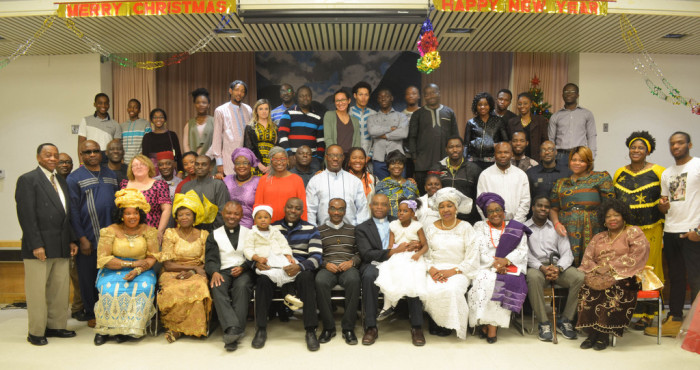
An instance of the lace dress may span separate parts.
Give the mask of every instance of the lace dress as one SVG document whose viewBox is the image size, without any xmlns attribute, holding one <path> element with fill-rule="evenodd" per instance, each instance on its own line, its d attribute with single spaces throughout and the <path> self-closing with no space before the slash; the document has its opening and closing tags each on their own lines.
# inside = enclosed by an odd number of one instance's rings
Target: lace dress
<svg viewBox="0 0 700 370">
<path fill-rule="evenodd" d="M 469 309 L 465 296 L 470 283 L 471 276 L 476 273 L 479 266 L 479 258 L 473 241 L 474 237 L 474 231 L 471 225 L 464 221 L 460 221 L 452 230 L 442 230 L 433 225 L 428 226 L 425 231 L 429 249 L 425 256 L 426 266 L 428 270 L 432 267 L 442 270 L 444 269 L 459 268 L 463 273 L 453 275 L 444 283 L 434 281 L 430 278 L 426 277 L 426 293 L 422 300 L 426 311 L 436 323 L 440 326 L 456 330 L 457 336 L 461 339 L 466 339 Z"/>
<path fill-rule="evenodd" d="M 492 301 L 497 274 L 492 266 L 496 250 L 494 245 L 498 245 L 501 235 L 501 229 L 491 229 L 485 221 L 479 221 L 474 226 L 476 234 L 475 247 L 478 248 L 479 268 L 474 278 L 471 289 L 468 294 L 468 303 L 470 308 L 469 317 L 469 322 L 471 326 L 487 324 L 507 328 L 510 322 L 511 311 L 501 306 L 500 302 Z M 527 266 L 527 254 L 528 250 L 527 237 L 523 236 L 518 246 L 506 258 L 521 271 L 525 273 Z"/>
<path fill-rule="evenodd" d="M 379 286 L 386 299 L 394 305 L 403 297 L 419 297 L 425 294 L 426 275 L 425 270 L 425 265 L 422 255 L 417 261 L 413 259 L 415 251 L 408 251 L 395 254 L 386 261 L 380 264 L 378 268 L 378 276 L 374 283 Z M 399 220 L 395 220 L 390 223 L 389 229 L 394 235 L 394 248 L 403 243 L 419 240 L 418 233 L 422 228 L 422 224 L 414 219 L 407 227 L 403 227 Z"/>
</svg>

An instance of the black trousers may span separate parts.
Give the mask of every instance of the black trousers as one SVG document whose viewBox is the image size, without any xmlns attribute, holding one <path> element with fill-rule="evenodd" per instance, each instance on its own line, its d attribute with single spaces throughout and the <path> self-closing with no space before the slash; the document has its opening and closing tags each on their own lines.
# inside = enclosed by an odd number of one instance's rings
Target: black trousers
<svg viewBox="0 0 700 370">
<path fill-rule="evenodd" d="M 297 296 L 303 303 L 303 321 L 305 329 L 315 329 L 318 325 L 318 319 L 316 303 L 315 272 L 306 270 L 299 273 L 293 283 L 297 291 Z M 273 298 L 274 289 L 277 285 L 264 275 L 258 275 L 255 290 L 256 310 L 255 308 L 256 324 L 259 328 L 266 328 L 267 324 L 267 314 Z"/>
<path fill-rule="evenodd" d="M 668 265 L 667 275 L 670 286 L 669 315 L 680 318 L 683 318 L 683 308 L 685 300 L 686 283 L 690 285 L 691 293 L 691 302 L 694 300 L 700 290 L 700 242 L 693 242 L 686 238 L 679 238 L 683 233 L 664 233 L 663 238 L 664 245 L 663 252 L 666 258 Z"/>
<path fill-rule="evenodd" d="M 97 267 L 97 251 L 93 249 L 91 255 L 87 256 L 79 252 L 75 257 L 76 266 L 78 273 L 78 277 L 81 297 L 83 302 L 84 310 L 88 319 L 95 319 L 94 309 L 98 296 L 98 292 L 96 288 L 96 282 L 98 270 Z"/>
<path fill-rule="evenodd" d="M 419 192 L 420 196 L 425 195 L 425 184 L 427 175 L 427 171 L 420 171 L 414 170 L 414 179 L 416 182 Z"/>
<path fill-rule="evenodd" d="M 335 274 L 324 268 L 319 271 L 316 276 L 316 291 L 319 309 L 322 323 L 325 330 L 335 330 L 335 324 L 332 310 L 331 291 L 334 286 L 339 284 L 345 289 L 345 308 L 341 324 L 342 330 L 354 330 L 357 319 L 357 310 L 359 302 L 360 288 L 361 281 L 359 271 L 355 266 L 345 271 Z"/>
<path fill-rule="evenodd" d="M 362 267 L 362 300 L 365 311 L 365 315 L 364 324 L 365 328 L 372 327 L 376 327 L 377 323 L 379 288 L 374 282 L 378 276 L 378 270 L 376 266 L 371 264 L 367 264 Z M 419 298 L 415 297 L 407 297 L 406 299 L 409 312 L 409 320 L 412 327 L 422 327 L 423 319 L 423 305 Z"/>
<path fill-rule="evenodd" d="M 246 325 L 248 309 L 253 287 L 253 281 L 254 275 L 251 270 L 247 270 L 237 277 L 233 277 L 230 273 L 230 269 L 226 269 L 218 272 L 223 276 L 224 280 L 220 286 L 211 288 L 211 293 L 218 319 L 223 331 L 232 328 L 237 332 L 244 331 Z"/>
</svg>

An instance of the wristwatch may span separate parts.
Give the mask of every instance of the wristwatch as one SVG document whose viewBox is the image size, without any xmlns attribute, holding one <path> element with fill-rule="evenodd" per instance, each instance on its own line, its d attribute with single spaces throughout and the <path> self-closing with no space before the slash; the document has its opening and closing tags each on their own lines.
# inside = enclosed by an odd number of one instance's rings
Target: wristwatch
<svg viewBox="0 0 700 370">
<path fill-rule="evenodd" d="M 458 268 L 456 267 L 454 268 L 457 274 L 461 274 L 463 272 Z"/>
<path fill-rule="evenodd" d="M 691 231 L 694 231 L 699 237 L 700 235 L 700 228 L 695 228 Z"/>
</svg>

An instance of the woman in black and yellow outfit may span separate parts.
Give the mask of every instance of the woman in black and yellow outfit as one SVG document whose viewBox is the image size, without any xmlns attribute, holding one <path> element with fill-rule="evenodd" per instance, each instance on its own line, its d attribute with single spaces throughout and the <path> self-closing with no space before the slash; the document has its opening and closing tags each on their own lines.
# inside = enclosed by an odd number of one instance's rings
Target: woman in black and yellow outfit
<svg viewBox="0 0 700 370">
<path fill-rule="evenodd" d="M 653 267 L 653 271 L 663 283 L 664 277 L 662 263 L 662 243 L 664 216 L 657 208 L 661 194 L 660 178 L 664 168 L 656 164 L 647 162 L 647 156 L 655 150 L 655 139 L 646 131 L 633 132 L 624 142 L 629 149 L 629 155 L 631 163 L 618 169 L 615 174 L 613 180 L 616 198 L 620 200 L 629 207 L 632 219 L 631 224 L 641 228 L 650 244 L 650 250 L 647 265 Z M 637 307 L 634 316 L 639 318 L 632 328 L 642 330 L 650 325 L 657 310 L 656 304 L 649 302 L 640 302 Z"/>
<path fill-rule="evenodd" d="M 251 169 L 254 176 L 261 176 L 267 173 L 270 167 L 269 151 L 277 144 L 278 139 L 277 128 L 271 118 L 271 107 L 268 99 L 260 99 L 255 104 L 253 108 L 253 117 L 251 121 L 245 128 L 244 141 L 244 146 L 252 151 L 258 159 L 259 163 L 256 168 Z"/>
</svg>

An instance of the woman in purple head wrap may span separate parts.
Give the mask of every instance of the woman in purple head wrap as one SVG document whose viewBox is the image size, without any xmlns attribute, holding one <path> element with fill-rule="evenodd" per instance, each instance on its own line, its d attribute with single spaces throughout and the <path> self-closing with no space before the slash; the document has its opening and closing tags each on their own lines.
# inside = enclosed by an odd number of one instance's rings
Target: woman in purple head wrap
<svg viewBox="0 0 700 370">
<path fill-rule="evenodd" d="M 480 258 L 479 269 L 473 281 L 471 289 L 468 294 L 469 314 L 469 320 L 470 326 L 480 326 L 477 331 L 480 337 L 487 339 L 488 343 L 495 343 L 497 339 L 497 327 L 509 327 L 511 312 L 519 313 L 527 293 L 527 287 L 525 279 L 528 247 L 526 233 L 530 233 L 529 229 L 517 221 L 510 221 L 506 226 L 504 202 L 502 197 L 494 193 L 482 193 L 476 200 L 477 205 L 487 217 L 487 221 L 479 221 L 474 225 L 475 233 L 475 243 Z"/>
<path fill-rule="evenodd" d="M 241 203 L 243 211 L 243 217 L 240 222 L 240 224 L 250 229 L 253 224 L 252 214 L 253 206 L 255 202 L 255 193 L 260 177 L 252 175 L 252 169 L 258 165 L 259 161 L 250 149 L 244 147 L 240 147 L 234 150 L 231 157 L 234 165 L 234 174 L 229 175 L 224 178 L 224 182 L 228 188 L 231 200 L 235 200 Z"/>
</svg>

